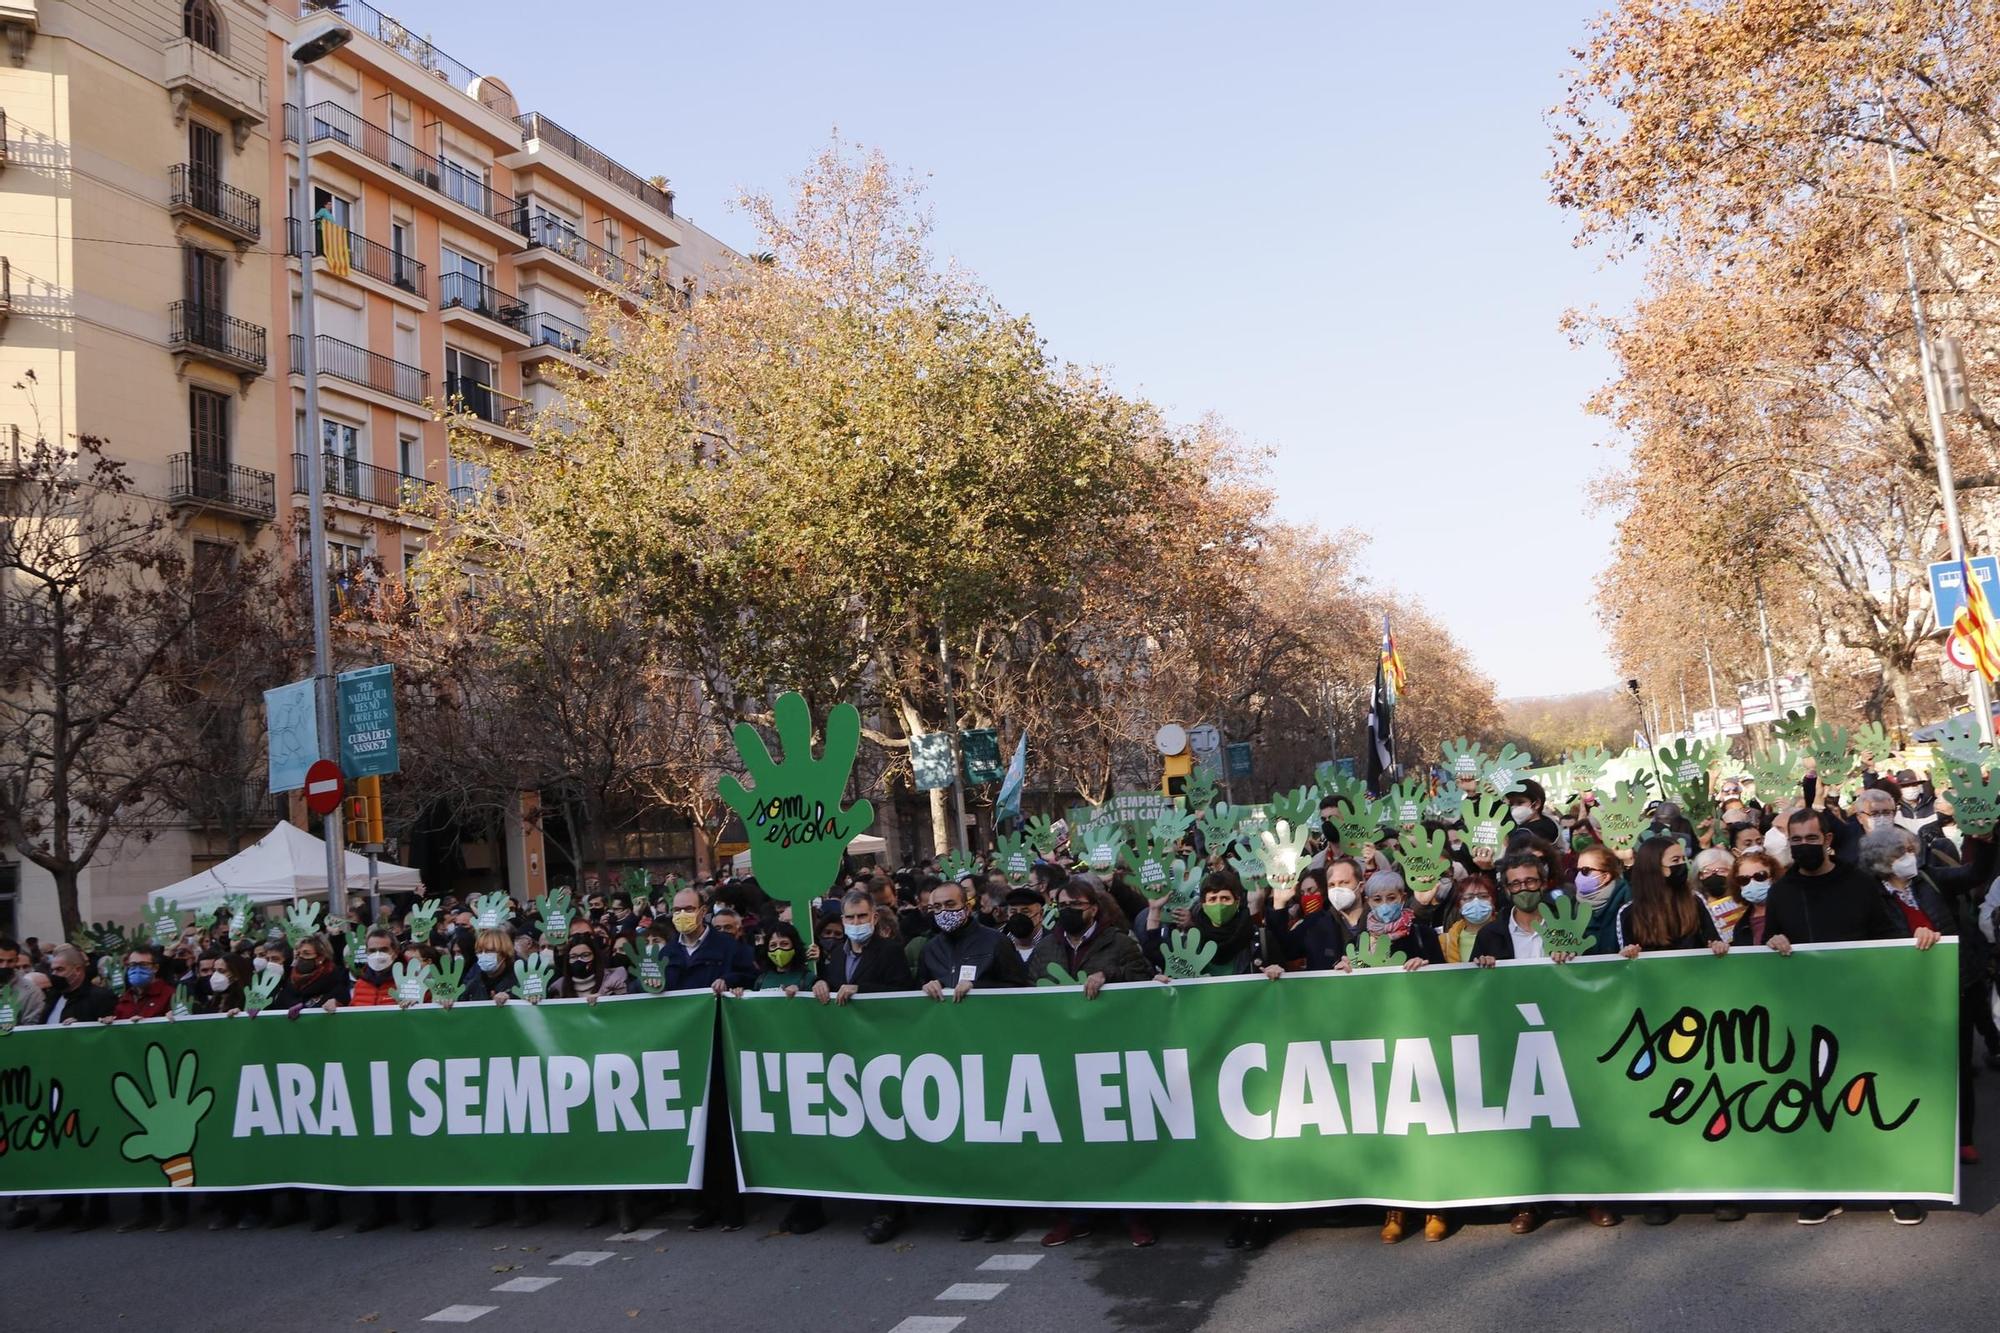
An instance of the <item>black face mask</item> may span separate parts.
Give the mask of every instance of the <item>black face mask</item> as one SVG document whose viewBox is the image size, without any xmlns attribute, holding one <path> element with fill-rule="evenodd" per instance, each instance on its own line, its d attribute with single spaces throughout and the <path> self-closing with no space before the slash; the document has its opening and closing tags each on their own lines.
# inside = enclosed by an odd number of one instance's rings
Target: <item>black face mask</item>
<svg viewBox="0 0 2000 1333">
<path fill-rule="evenodd" d="M 0 984 L 12 983 L 16 975 L 16 969 L 12 967 L 0 968 Z"/>
<path fill-rule="evenodd" d="M 1084 911 L 1080 907 L 1066 906 L 1059 910 L 1059 924 L 1065 933 L 1072 936 L 1080 936 L 1086 928 L 1087 923 Z"/>
<path fill-rule="evenodd" d="M 1825 865 L 1827 859 L 1826 848 L 1821 844 L 1799 844 L 1791 846 L 1790 850 L 1793 862 L 1800 869 L 1807 872 L 1817 871 Z"/>
<path fill-rule="evenodd" d="M 1727 890 L 1727 877 L 1719 874 L 1710 874 L 1700 877 L 1699 884 L 1705 895 L 1711 898 L 1720 898 Z"/>
<path fill-rule="evenodd" d="M 1035 935 L 1035 925 L 1027 916 L 1018 914 L 1008 918 L 1003 928 L 1008 935 L 1018 941 L 1026 941 Z"/>
<path fill-rule="evenodd" d="M 1687 866 L 1685 862 L 1669 867 L 1663 867 L 1663 874 L 1668 885 L 1677 889 L 1684 888 L 1687 882 Z"/>
<path fill-rule="evenodd" d="M 572 958 L 569 963 L 570 975 L 579 978 L 590 976 L 594 970 L 592 961 L 588 958 Z"/>
<path fill-rule="evenodd" d="M 66 991 L 68 984 L 65 978 L 61 974 L 49 973 L 47 992 L 52 995 L 60 994 Z"/>
</svg>

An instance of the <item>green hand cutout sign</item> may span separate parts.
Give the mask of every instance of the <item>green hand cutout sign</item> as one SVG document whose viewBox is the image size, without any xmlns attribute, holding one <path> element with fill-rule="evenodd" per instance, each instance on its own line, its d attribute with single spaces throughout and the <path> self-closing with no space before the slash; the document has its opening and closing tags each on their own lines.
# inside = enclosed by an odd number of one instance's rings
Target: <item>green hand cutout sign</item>
<svg viewBox="0 0 2000 1333">
<path fill-rule="evenodd" d="M 364 938 L 363 932 L 357 928 L 347 932 L 344 950 L 344 960 L 349 970 L 358 977 L 366 970 Z"/>
<path fill-rule="evenodd" d="M 1229 866 L 1236 874 L 1247 892 L 1260 885 L 1263 879 L 1263 864 L 1260 853 L 1254 850 L 1245 849 L 1232 854 L 1229 860 Z"/>
<path fill-rule="evenodd" d="M 738 723 L 733 732 L 736 748 L 754 788 L 748 791 L 734 776 L 724 775 L 718 785 L 723 800 L 742 820 L 750 843 L 753 871 L 766 892 L 792 905 L 794 921 L 810 922 L 812 901 L 830 887 L 849 843 L 873 824 L 873 804 L 864 798 L 845 808 L 840 804 L 854 765 L 860 737 L 860 716 L 852 704 L 838 704 L 825 716 L 823 757 L 813 758 L 811 713 L 803 696 L 788 691 L 774 705 L 775 729 L 785 759 L 774 761 L 762 737 L 748 723 Z"/>
<path fill-rule="evenodd" d="M 106 957 L 99 960 L 98 968 L 101 979 L 114 996 L 122 995 L 126 988 L 125 970 L 117 961 L 110 957 Z"/>
<path fill-rule="evenodd" d="M 1960 828 L 1968 834 L 1984 834 L 2000 816 L 2000 769 L 1990 778 L 1978 767 L 1947 760 L 1945 766 L 1950 782 L 1948 793 L 1953 809 L 1953 818 Z"/>
<path fill-rule="evenodd" d="M 1209 855 L 1219 854 L 1235 837 L 1237 822 L 1237 811 L 1225 802 L 1217 802 L 1201 814 L 1197 823 L 1204 845 Z"/>
<path fill-rule="evenodd" d="M 627 940 L 622 948 L 633 975 L 649 994 L 661 994 L 665 989 L 665 970 L 662 951 L 657 942 L 648 940 L 642 951 L 632 940 Z"/>
<path fill-rule="evenodd" d="M 1489 794 L 1501 798 L 1524 788 L 1526 770 L 1534 764 L 1531 755 L 1518 750 L 1511 744 L 1506 744 L 1498 755 L 1484 765 L 1480 775 L 1481 788 Z"/>
<path fill-rule="evenodd" d="M 506 893 L 496 892 L 474 896 L 470 902 L 474 916 L 474 928 L 479 931 L 505 929 L 508 923 L 504 920 L 509 910 L 509 903 Z"/>
<path fill-rule="evenodd" d="M 1586 929 L 1593 914 L 1591 905 L 1578 898 L 1567 897 L 1542 903 L 1538 911 L 1539 921 L 1536 928 L 1547 954 L 1581 955 L 1591 946 L 1592 940 Z"/>
<path fill-rule="evenodd" d="M 1854 730 L 1852 737 L 1853 746 L 1857 753 L 1866 753 L 1877 765 L 1887 759 L 1896 747 L 1885 727 L 1880 721 L 1869 721 Z"/>
<path fill-rule="evenodd" d="M 1413 778 L 1395 784 L 1387 798 L 1386 821 L 1398 828 L 1407 830 L 1422 824 L 1427 797 L 1423 782 Z"/>
<path fill-rule="evenodd" d="M 1345 957 L 1352 969 L 1403 967 L 1408 961 L 1407 956 L 1395 951 L 1394 941 L 1387 933 L 1365 932 L 1360 939 L 1348 946 Z"/>
<path fill-rule="evenodd" d="M 1985 748 L 1979 738 L 1977 722 L 1974 717 L 1967 715 L 1952 718 L 1943 724 L 1943 731 L 1937 744 L 1940 752 L 1947 758 L 1963 764 L 1986 764 Z"/>
<path fill-rule="evenodd" d="M 424 899 L 413 906 L 408 916 L 407 923 L 411 940 L 418 943 L 428 942 L 433 934 L 440 905 L 437 899 Z"/>
<path fill-rule="evenodd" d="M 169 1016 L 176 1019 L 189 1016 L 193 1013 L 190 983 L 186 977 L 176 983 L 170 1002 Z"/>
<path fill-rule="evenodd" d="M 1275 821 L 1279 821 L 1302 828 L 1318 809 L 1320 798 L 1320 789 L 1316 786 L 1306 786 L 1284 793 L 1274 794 L 1269 803 L 1270 816 Z"/>
<path fill-rule="evenodd" d="M 1124 830 L 1116 825 L 1096 825 L 1082 830 L 1079 841 L 1090 869 L 1099 874 L 1108 873 L 1124 857 Z"/>
<path fill-rule="evenodd" d="M 1380 808 L 1365 796 L 1342 798 L 1348 802 L 1337 809 L 1333 817 L 1334 828 L 1344 848 L 1354 848 L 1377 840 L 1383 822 Z"/>
<path fill-rule="evenodd" d="M 282 973 L 274 967 L 255 974 L 245 989 L 245 1010 L 254 1016 L 268 1008 L 282 980 Z"/>
<path fill-rule="evenodd" d="M 1194 823 L 1194 815 L 1170 809 L 1161 813 L 1153 822 L 1151 828 L 1154 842 L 1161 847 L 1172 848 L 1180 843 Z"/>
<path fill-rule="evenodd" d="M 1168 866 L 1171 860 L 1168 850 L 1148 837 L 1131 848 L 1120 851 L 1121 860 L 1134 877 L 1138 890 L 1150 901 L 1156 901 L 1168 894 Z"/>
<path fill-rule="evenodd" d="M 1052 857 L 1058 847 L 1058 838 L 1052 818 L 1047 815 L 1037 815 L 1027 820 L 1024 826 L 1024 833 L 1027 843 L 1042 857 Z"/>
<path fill-rule="evenodd" d="M 194 914 L 194 926 L 198 934 L 205 937 L 215 924 L 218 916 L 218 911 L 216 906 L 211 905 L 197 910 Z"/>
<path fill-rule="evenodd" d="M 572 908 L 572 893 L 567 887 L 559 887 L 537 901 L 539 930 L 543 937 L 555 948 L 562 948 L 567 944 L 575 914 Z"/>
<path fill-rule="evenodd" d="M 1745 770 L 1755 786 L 1756 794 L 1764 804 L 1779 807 L 1798 786 L 1798 755 L 1780 743 L 1753 755 L 1746 763 Z"/>
<path fill-rule="evenodd" d="M 1447 833 L 1443 830 L 1418 828 L 1403 832 L 1391 855 L 1405 881 L 1412 889 L 1433 884 L 1443 877 L 1449 864 Z"/>
<path fill-rule="evenodd" d="M 1602 746 L 1592 746 L 1565 754 L 1564 762 L 1576 775 L 1576 794 L 1595 786 L 1612 759 L 1610 752 Z"/>
<path fill-rule="evenodd" d="M 18 1021 L 18 1013 L 12 998 L 12 992 L 10 988 L 7 992 L 0 992 L 0 1036 L 12 1032 Z"/>
<path fill-rule="evenodd" d="M 1010 884 L 1024 884 L 1030 879 L 1033 863 L 1033 854 L 1025 838 L 1018 835 L 1002 835 L 996 842 L 996 864 Z"/>
<path fill-rule="evenodd" d="M 531 1003 L 537 1003 L 546 997 L 551 973 L 551 966 L 539 950 L 531 953 L 519 961 L 517 969 L 521 998 Z"/>
<path fill-rule="evenodd" d="M 1639 834 L 1648 824 L 1645 808 L 1649 798 L 1649 788 L 1642 782 L 1620 781 L 1614 796 L 1605 799 L 1601 792 L 1595 820 L 1607 847 L 1614 851 L 1623 851 L 1632 849 Z"/>
<path fill-rule="evenodd" d="M 397 1004 L 400 1008 L 407 1009 L 422 1002 L 428 989 L 432 969 L 428 964 L 397 962 L 391 967 L 391 977 Z"/>
<path fill-rule="evenodd" d="M 1198 762 L 1185 780 L 1183 793 L 1188 811 L 1198 812 L 1206 810 L 1212 805 L 1217 794 L 1218 786 L 1214 771 L 1204 764 Z"/>
<path fill-rule="evenodd" d="M 1166 945 L 1162 951 L 1166 974 L 1173 979 L 1188 979 L 1202 976 L 1215 958 L 1218 948 L 1217 941 L 1203 940 L 1195 930 L 1171 931 Z"/>
<path fill-rule="evenodd" d="M 1817 722 L 1816 706 L 1809 706 L 1802 711 L 1788 710 L 1783 719 L 1773 724 L 1773 733 L 1776 738 L 1796 748 L 1806 746 L 1810 732 Z"/>
<path fill-rule="evenodd" d="M 1504 801 L 1498 798 L 1479 797 L 1467 801 L 1460 811 L 1466 827 L 1462 838 L 1471 849 L 1487 848 L 1497 854 L 1504 840 L 1503 824 L 1507 822 L 1508 808 Z"/>
<path fill-rule="evenodd" d="M 314 934 L 318 929 L 321 910 L 319 904 L 312 902 L 296 901 L 288 907 L 281 920 L 282 928 L 288 943 L 294 948 L 303 940 Z"/>
<path fill-rule="evenodd" d="M 969 854 L 953 850 L 940 857 L 938 862 L 940 875 L 947 882 L 955 882 L 967 875 L 973 873 L 977 866 L 976 860 Z"/>
<path fill-rule="evenodd" d="M 95 922 L 74 931 L 70 938 L 71 942 L 87 954 L 121 955 L 128 951 L 128 942 L 122 929 L 113 923 Z"/>
<path fill-rule="evenodd" d="M 1478 744 L 1461 737 L 1444 743 L 1441 750 L 1444 768 L 1449 779 L 1480 777 L 1487 764 L 1485 753 Z"/>
<path fill-rule="evenodd" d="M 1460 820 L 1463 816 L 1465 803 L 1464 794 L 1454 785 L 1446 785 L 1431 797 L 1426 806 L 1425 819 L 1447 824 Z"/>
<path fill-rule="evenodd" d="M 455 954 L 449 954 L 442 957 L 432 970 L 429 980 L 429 989 L 434 999 L 441 1005 L 448 1008 L 463 996 L 466 988 L 465 979 L 465 959 Z"/>
<path fill-rule="evenodd" d="M 1059 964 L 1050 964 L 1047 969 L 1045 975 L 1036 982 L 1036 986 L 1073 986 L 1082 984 L 1081 980 Z"/>
<path fill-rule="evenodd" d="M 176 902 L 157 895 L 149 902 L 147 916 L 151 939 L 154 944 L 164 947 L 170 946 L 180 938 L 181 926 Z"/>
<path fill-rule="evenodd" d="M 1188 860 L 1175 860 L 1172 865 L 1166 904 L 1170 910 L 1190 910 L 1199 898 L 1201 882 L 1206 875 L 1201 862 Z"/>
<path fill-rule="evenodd" d="M 1280 818 L 1274 830 L 1265 830 L 1260 834 L 1261 850 L 1258 860 L 1263 877 L 1274 890 L 1289 890 L 1295 887 L 1303 869 L 1304 851 L 1308 836 L 1304 826 L 1295 826 Z"/>
<path fill-rule="evenodd" d="M 1806 743 L 1814 759 L 1819 780 L 1823 786 L 1840 786 L 1849 780 L 1858 765 L 1858 758 L 1851 752 L 1850 735 L 1847 729 L 1830 723 L 1818 723 L 1807 732 Z"/>
<path fill-rule="evenodd" d="M 160 1044 L 150 1044 L 145 1055 L 147 1086 L 144 1090 L 128 1074 L 120 1073 L 112 1079 L 112 1092 L 121 1107 L 138 1128 L 121 1142 L 120 1151 L 125 1160 L 135 1163 L 150 1160 L 158 1162 L 171 1187 L 192 1187 L 195 1182 L 193 1155 L 200 1123 L 214 1101 L 213 1090 L 195 1088 L 199 1064 L 194 1051 L 184 1052 L 176 1071 L 170 1077 L 166 1052 Z"/>
<path fill-rule="evenodd" d="M 251 931 L 255 920 L 254 908 L 248 896 L 238 894 L 227 897 L 224 904 L 228 917 L 228 933 L 232 942 L 240 941 Z"/>
</svg>

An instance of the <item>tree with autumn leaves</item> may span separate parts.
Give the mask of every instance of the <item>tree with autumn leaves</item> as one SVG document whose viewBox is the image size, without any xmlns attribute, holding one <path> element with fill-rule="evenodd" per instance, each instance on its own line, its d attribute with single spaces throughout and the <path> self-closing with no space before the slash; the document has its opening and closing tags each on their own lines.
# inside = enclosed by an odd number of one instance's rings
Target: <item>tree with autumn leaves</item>
<svg viewBox="0 0 2000 1333">
<path fill-rule="evenodd" d="M 1646 294 L 1624 317 L 1574 316 L 1578 333 L 1603 339 L 1618 359 L 1619 376 L 1594 403 L 1632 443 L 1628 466 L 1606 481 L 1599 497 L 1623 516 L 1618 557 L 1600 585 L 1600 603 L 1620 661 L 1659 693 L 1705 695 L 1707 658 L 1731 682 L 1764 676 L 1753 607 L 1762 589 L 1784 668 L 1810 666 L 1824 699 L 1913 726 L 1939 707 L 1925 565 L 1948 553 L 1898 229 L 1905 225 L 1933 331 L 1962 341 L 1976 401 L 2000 360 L 1989 309 L 2000 237 L 1991 202 L 2000 124 L 2000 15 L 1984 4 L 1782 0 L 1625 0 L 1594 25 L 1555 123 L 1554 199 L 1577 214 L 1581 239 L 1647 268 Z M 2000 497 L 2000 443 L 1986 409 L 1978 406 L 1947 429 L 1969 544 L 1989 550 Z"/>
<path fill-rule="evenodd" d="M 537 417 L 533 452 L 492 451 L 489 499 L 440 513 L 439 550 L 427 567 L 477 570 L 483 588 L 533 589 L 529 601 L 576 609 L 603 607 L 637 623 L 720 721 L 761 720 L 780 690 L 858 703 L 867 722 L 861 769 L 887 790 L 907 784 L 913 735 L 984 724 L 1032 736 L 1031 788 L 1099 796 L 1136 779 L 1161 720 L 1211 720 L 1275 753 L 1303 738 L 1295 779 L 1328 754 L 1329 735 L 1353 754 L 1374 664 L 1378 605 L 1351 570 L 1352 538 L 1337 547 L 1283 529 L 1256 459 L 1214 421 L 1179 428 L 1091 371 L 1053 359 L 1036 330 L 961 269 L 935 258 L 915 187 L 882 159 L 833 144 L 782 200 L 752 193 L 742 200 L 767 260 L 710 276 L 692 305 L 605 299 L 595 311 L 590 355 L 601 368 L 563 373 L 561 406 Z M 1411 707 L 1434 709 L 1440 731 L 1479 731 L 1498 722 L 1491 691 L 1441 628 L 1413 613 L 1399 628 L 1417 683 Z M 639 786 L 686 810 L 714 776 L 693 765 L 683 781 L 656 770 Z M 419 624 L 449 625 L 465 586 L 434 578 L 420 601 Z M 932 801 L 934 841 L 949 844 L 941 792 Z"/>
</svg>

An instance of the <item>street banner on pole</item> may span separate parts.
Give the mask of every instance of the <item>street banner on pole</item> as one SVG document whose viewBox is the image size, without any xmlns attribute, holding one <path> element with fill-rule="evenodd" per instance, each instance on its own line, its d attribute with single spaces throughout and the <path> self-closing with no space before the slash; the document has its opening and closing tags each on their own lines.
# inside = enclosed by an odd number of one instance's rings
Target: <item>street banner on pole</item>
<svg viewBox="0 0 2000 1333">
<path fill-rule="evenodd" d="M 336 678 L 340 737 L 340 765 L 348 779 L 388 775 L 400 772 L 398 734 L 391 664 L 385 664 L 342 673 Z"/>
<path fill-rule="evenodd" d="M 280 792 L 295 790 L 304 784 L 307 769 L 319 757 L 313 681 L 308 679 L 265 691 L 269 791 Z"/>
<path fill-rule="evenodd" d="M 282 1185 L 395 1190 L 526 1190 L 694 1186 L 699 1182 L 716 1000 L 707 991 L 527 1005 L 308 1010 L 296 1024 L 274 1009 L 252 1017 L 207 1016 L 124 1024 L 18 1029 L 0 1038 L 0 1194 L 140 1191 L 168 1188 L 228 1189 Z"/>
<path fill-rule="evenodd" d="M 960 731 L 960 746 L 963 759 L 965 781 L 969 785 L 982 785 L 1000 781 L 1003 775 L 997 730 L 989 728 L 977 728 Z"/>
<path fill-rule="evenodd" d="M 1296 1208 L 1357 1203 L 1437 1207 L 1538 1199 L 1954 1199 L 1957 1188 L 1956 1035 L 1951 1022 L 1911 1024 L 1908 1014 L 1956 1014 L 1956 944 L 1924 951 L 1899 942 L 1710 956 L 1706 951 L 1570 963 L 1392 969 L 1111 986 L 1090 1002 L 1071 989 L 977 990 L 961 1005 L 893 995 L 835 1007 L 757 996 L 723 1004 L 724 1057 L 741 1175 L 752 1191 L 1064 1207 Z"/>
<path fill-rule="evenodd" d="M 930 732 L 910 737 L 910 755 L 914 785 L 917 790 L 936 790 L 950 787 L 952 782 L 952 747 L 949 732 Z"/>
</svg>

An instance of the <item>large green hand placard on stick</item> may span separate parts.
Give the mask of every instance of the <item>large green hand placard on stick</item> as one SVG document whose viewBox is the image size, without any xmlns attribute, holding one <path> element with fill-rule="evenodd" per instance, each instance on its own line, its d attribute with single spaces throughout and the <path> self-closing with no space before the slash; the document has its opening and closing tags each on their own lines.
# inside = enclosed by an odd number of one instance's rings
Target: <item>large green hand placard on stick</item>
<svg viewBox="0 0 2000 1333">
<path fill-rule="evenodd" d="M 776 732 L 785 758 L 774 761 L 761 736 L 748 724 L 738 723 L 732 735 L 753 786 L 749 791 L 733 776 L 724 775 L 719 782 L 719 795 L 742 820 L 750 846 L 753 871 L 765 892 L 790 904 L 802 930 L 811 923 L 811 902 L 829 891 L 848 843 L 873 823 L 872 803 L 863 798 L 844 810 L 840 803 L 855 761 L 860 735 L 859 714 L 851 704 L 837 704 L 826 716 L 822 757 L 813 758 L 811 714 L 805 698 L 793 691 L 780 696 L 774 708 Z"/>
</svg>

